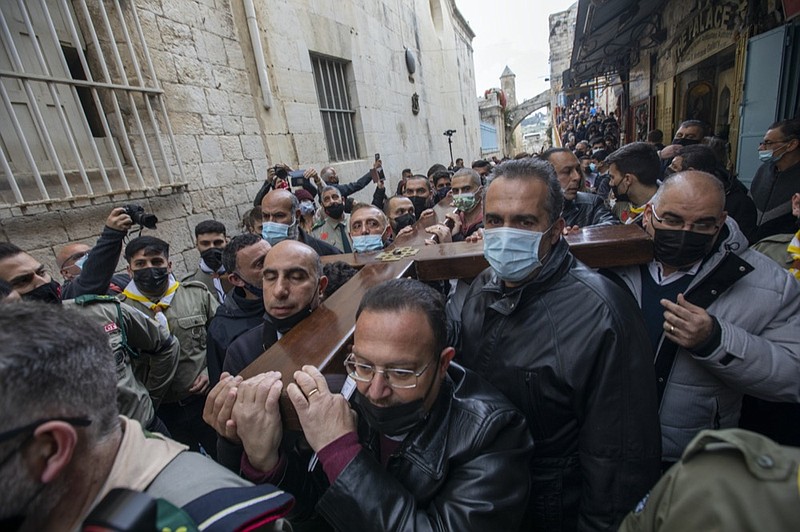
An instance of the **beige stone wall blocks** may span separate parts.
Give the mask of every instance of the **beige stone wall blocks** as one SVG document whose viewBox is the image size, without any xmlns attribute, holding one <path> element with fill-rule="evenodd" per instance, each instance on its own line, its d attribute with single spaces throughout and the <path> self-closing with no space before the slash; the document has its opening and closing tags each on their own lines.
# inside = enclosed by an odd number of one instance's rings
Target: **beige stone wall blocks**
<svg viewBox="0 0 800 532">
<path fill-rule="evenodd" d="M 94 242 L 112 206 L 136 202 L 160 218 L 157 231 L 146 231 L 170 242 L 173 267 L 179 275 L 196 267 L 198 257 L 193 245 L 195 224 L 210 217 L 222 221 L 233 236 L 243 213 L 247 211 L 270 166 L 281 162 L 297 168 L 322 167 L 331 163 L 317 99 L 311 53 L 347 61 L 347 84 L 355 120 L 359 160 L 334 163 L 343 182 L 357 179 L 371 167 L 374 152 L 381 152 L 389 185 L 393 189 L 403 167 L 422 173 L 434 162 L 450 163 L 447 139 L 441 133 L 446 129 L 458 130 L 453 139 L 454 156 L 472 160 L 480 155 L 478 113 L 474 103 L 475 84 L 471 42 L 473 33 L 457 10 L 454 0 L 400 2 L 385 0 L 254 0 L 254 4 L 272 100 L 271 108 L 266 109 L 242 0 L 135 0 L 124 7 L 135 5 L 157 80 L 155 84 L 164 91 L 164 100 L 186 182 L 184 188 L 140 191 L 61 202 L 23 206 L 0 204 L 0 237 L 13 241 L 53 268 L 53 249 L 71 241 Z M 415 54 L 417 71 L 410 79 L 405 63 L 405 48 Z M 420 94 L 420 113 L 411 114 L 411 95 Z M 356 199 L 370 201 L 375 187 L 369 185 Z M 168 140 L 166 126 L 160 122 L 162 138 Z M 147 70 L 147 62 L 140 56 L 140 66 Z M 169 161 L 178 176 L 175 160 Z"/>
</svg>

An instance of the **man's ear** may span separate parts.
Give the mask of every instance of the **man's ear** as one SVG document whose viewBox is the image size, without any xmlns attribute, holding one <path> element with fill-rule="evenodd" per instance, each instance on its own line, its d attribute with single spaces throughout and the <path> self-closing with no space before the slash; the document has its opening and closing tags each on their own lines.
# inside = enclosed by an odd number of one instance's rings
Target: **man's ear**
<svg viewBox="0 0 800 532">
<path fill-rule="evenodd" d="M 319 297 L 322 298 L 324 297 L 324 293 L 326 288 L 327 288 L 329 282 L 327 276 L 324 275 L 320 277 L 319 282 Z"/>
<path fill-rule="evenodd" d="M 168 261 L 168 272 L 171 273 L 172 271 L 172 261 Z"/>
<path fill-rule="evenodd" d="M 133 277 L 133 272 L 129 263 L 126 267 L 126 271 L 128 275 L 132 280 Z"/>
<path fill-rule="evenodd" d="M 452 347 L 447 347 L 440 353 L 439 366 L 439 370 L 442 376 L 445 374 L 451 362 L 455 355 L 455 349 Z"/>
<path fill-rule="evenodd" d="M 565 226 L 565 221 L 563 217 L 560 217 L 553 225 L 553 229 L 552 233 L 550 237 L 550 244 L 555 245 L 561 237 L 563 233 Z"/>
<path fill-rule="evenodd" d="M 239 276 L 236 272 L 232 272 L 230 273 L 229 273 L 227 278 L 228 278 L 229 283 L 237 287 L 244 288 L 245 283 L 244 282 Z"/>
<path fill-rule="evenodd" d="M 52 482 L 60 476 L 69 465 L 78 443 L 78 436 L 75 427 L 65 421 L 51 421 L 41 425 L 35 430 L 32 441 L 26 454 L 32 464 L 34 471 L 40 482 L 47 484 Z"/>
</svg>

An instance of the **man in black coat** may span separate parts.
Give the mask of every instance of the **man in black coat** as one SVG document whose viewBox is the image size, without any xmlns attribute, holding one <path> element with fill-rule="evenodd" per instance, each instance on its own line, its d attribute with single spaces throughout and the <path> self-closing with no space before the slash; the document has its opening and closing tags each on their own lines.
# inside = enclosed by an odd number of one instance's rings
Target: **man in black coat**
<svg viewBox="0 0 800 532">
<path fill-rule="evenodd" d="M 484 255 L 491 266 L 473 281 L 460 314 L 462 320 L 451 325 L 461 341 L 458 362 L 477 372 L 500 389 L 524 413 L 537 448 L 531 466 L 532 483 L 528 527 L 537 530 L 613 530 L 659 477 L 661 448 L 652 348 L 637 305 L 621 288 L 576 261 L 563 238 L 562 191 L 551 165 L 539 160 L 509 161 L 497 168 L 484 200 Z"/>
</svg>

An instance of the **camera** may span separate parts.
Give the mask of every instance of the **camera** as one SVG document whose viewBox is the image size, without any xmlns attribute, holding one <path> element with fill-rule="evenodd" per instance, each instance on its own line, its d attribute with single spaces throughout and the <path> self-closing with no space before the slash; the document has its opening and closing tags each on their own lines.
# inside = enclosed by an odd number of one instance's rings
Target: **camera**
<svg viewBox="0 0 800 532">
<path fill-rule="evenodd" d="M 142 227 L 146 227 L 150 229 L 156 229 L 156 225 L 158 221 L 157 215 L 146 213 L 142 206 L 135 204 L 128 204 L 123 207 L 126 214 L 131 217 L 133 223 Z"/>
<path fill-rule="evenodd" d="M 281 166 L 274 166 L 273 169 L 276 177 L 280 179 L 286 180 L 287 178 L 291 178 L 291 186 L 302 186 L 304 180 L 304 176 L 305 170 L 298 170 L 289 172 L 285 167 Z"/>
<path fill-rule="evenodd" d="M 450 137 L 457 132 L 456 131 L 455 129 L 449 129 L 444 132 L 444 135 Z"/>
</svg>

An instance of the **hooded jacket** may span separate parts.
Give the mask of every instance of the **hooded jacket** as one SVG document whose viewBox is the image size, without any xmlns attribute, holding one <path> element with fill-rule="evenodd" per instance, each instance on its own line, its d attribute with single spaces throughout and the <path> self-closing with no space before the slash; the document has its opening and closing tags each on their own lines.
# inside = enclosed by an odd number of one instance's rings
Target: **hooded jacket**
<svg viewBox="0 0 800 532">
<path fill-rule="evenodd" d="M 461 321 L 450 324 L 460 337 L 457 361 L 480 374 L 501 390 L 525 415 L 537 449 L 531 464 L 532 485 L 529 512 L 532 518 L 529 528 L 537 530 L 614 530 L 625 515 L 658 479 L 660 467 L 660 444 L 652 350 L 642 318 L 633 300 L 619 287 L 576 261 L 563 238 L 552 249 L 537 276 L 517 288 L 507 288 L 490 267 L 477 277 L 470 287 L 461 314 Z"/>
<path fill-rule="evenodd" d="M 261 324 L 263 320 L 264 308 L 262 299 L 247 300 L 243 289 L 235 286 L 228 294 L 224 302 L 218 309 L 208 328 L 207 363 L 209 372 L 209 377 L 212 386 L 218 382 L 222 369 L 228 347 L 243 333 Z"/>
<path fill-rule="evenodd" d="M 669 376 L 660 407 L 663 455 L 665 460 L 677 461 L 688 444 L 701 429 L 736 428 L 739 418 L 742 396 L 746 393 L 765 400 L 800 402 L 800 283 L 766 256 L 748 248 L 748 243 L 735 221 L 728 217 L 714 250 L 705 260 L 685 292 L 689 293 L 715 271 L 728 254 L 733 254 L 755 269 L 737 281 L 708 306 L 707 311 L 718 323 L 720 334 L 718 344 L 702 354 L 679 348 Z M 641 269 L 637 266 L 612 270 L 622 279 L 641 306 Z"/>
</svg>

